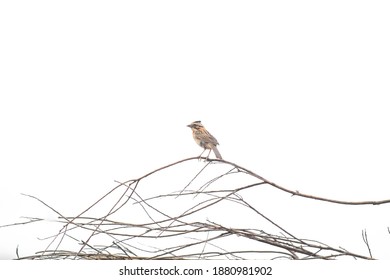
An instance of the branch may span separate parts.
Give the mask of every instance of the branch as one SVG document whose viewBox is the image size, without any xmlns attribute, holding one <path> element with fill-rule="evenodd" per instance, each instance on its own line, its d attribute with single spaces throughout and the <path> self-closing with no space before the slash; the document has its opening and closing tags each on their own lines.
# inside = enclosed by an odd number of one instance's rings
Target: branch
<svg viewBox="0 0 390 280">
<path fill-rule="evenodd" d="M 377 205 L 390 203 L 390 199 L 381 200 L 377 201 L 357 201 L 355 202 L 338 200 L 334 199 L 324 198 L 312 195 L 300 193 L 299 191 L 294 191 L 290 190 L 270 181 L 259 175 L 243 167 L 231 162 L 225 160 L 217 159 L 209 159 L 209 161 L 220 162 L 228 164 L 235 167 L 236 168 L 243 171 L 249 175 L 250 175 L 258 179 L 259 179 L 267 184 L 276 188 L 283 191 L 293 195 L 294 196 L 298 196 L 306 198 L 311 199 L 329 202 L 332 203 L 348 205 Z"/>
<path fill-rule="evenodd" d="M 366 234 L 362 234 L 370 255 L 366 256 L 350 252 L 340 247 L 336 248 L 314 240 L 300 238 L 280 225 L 270 217 L 263 215 L 259 205 L 253 205 L 249 203 L 247 190 L 261 191 L 257 186 L 266 184 L 285 192 L 306 198 L 347 205 L 382 204 L 390 202 L 390 200 L 353 202 L 334 200 L 301 193 L 284 188 L 237 164 L 223 160 L 210 160 L 195 171 L 192 177 L 185 173 L 177 172 L 177 176 L 185 176 L 187 183 L 185 187 L 170 193 L 165 193 L 163 188 L 139 188 L 145 178 L 161 176 L 164 180 L 157 181 L 171 184 L 175 181 L 158 174 L 162 170 L 178 166 L 187 161 L 198 160 L 198 156 L 175 162 L 156 169 L 136 179 L 120 182 L 114 187 L 79 214 L 71 217 L 63 215 L 48 204 L 33 196 L 25 195 L 38 201 L 59 215 L 58 222 L 62 226 L 59 232 L 44 239 L 51 241 L 44 251 L 40 251 L 35 255 L 21 258 L 17 249 L 17 259 L 195 259 L 214 259 L 218 258 L 229 259 L 264 258 L 269 255 L 269 259 L 283 258 L 294 259 L 333 259 L 343 256 L 347 256 L 360 259 L 373 259 Z M 255 178 L 250 184 L 236 186 L 236 182 L 229 189 L 228 179 L 237 172 Z M 206 179 L 200 175 L 213 167 L 213 163 L 219 163 L 228 166 L 228 170 Z M 107 211 L 97 217 L 89 213 L 93 208 L 106 209 L 106 203 L 109 203 Z M 242 214 L 250 220 L 251 228 L 241 228 L 234 224 L 242 224 Z M 69 244 L 76 244 L 76 251 L 69 250 Z M 227 217 L 228 226 L 222 222 Z M 201 187 L 194 187 L 200 182 Z M 16 225 L 24 223 L 16 223 L 8 226 Z"/>
</svg>

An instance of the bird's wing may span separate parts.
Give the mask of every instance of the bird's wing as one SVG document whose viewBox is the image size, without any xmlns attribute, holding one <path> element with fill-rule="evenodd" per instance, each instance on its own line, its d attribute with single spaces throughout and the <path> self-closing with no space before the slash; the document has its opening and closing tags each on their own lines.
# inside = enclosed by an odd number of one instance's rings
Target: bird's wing
<svg viewBox="0 0 390 280">
<path fill-rule="evenodd" d="M 216 138 L 210 134 L 206 129 L 205 131 L 205 135 L 206 133 L 205 137 L 208 139 L 205 139 L 205 141 L 213 144 L 214 145 L 219 145 L 219 144 Z"/>
</svg>

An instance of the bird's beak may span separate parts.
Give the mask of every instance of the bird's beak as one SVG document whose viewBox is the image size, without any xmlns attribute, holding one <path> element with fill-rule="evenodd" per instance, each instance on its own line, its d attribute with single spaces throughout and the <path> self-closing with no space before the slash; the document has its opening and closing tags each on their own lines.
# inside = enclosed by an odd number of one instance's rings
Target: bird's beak
<svg viewBox="0 0 390 280">
<path fill-rule="evenodd" d="M 186 126 L 189 127 L 191 128 L 193 126 L 190 124 Z"/>
</svg>

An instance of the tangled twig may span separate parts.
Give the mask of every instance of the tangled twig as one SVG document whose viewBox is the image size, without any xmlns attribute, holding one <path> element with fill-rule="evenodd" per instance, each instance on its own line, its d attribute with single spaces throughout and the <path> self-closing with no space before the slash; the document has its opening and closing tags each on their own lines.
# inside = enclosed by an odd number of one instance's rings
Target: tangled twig
<svg viewBox="0 0 390 280">
<path fill-rule="evenodd" d="M 334 259 L 344 256 L 362 259 L 373 259 L 365 231 L 362 237 L 369 250 L 369 256 L 353 253 L 344 249 L 332 247 L 317 241 L 300 238 L 285 229 L 272 219 L 263 214 L 256 204 L 248 202 L 247 191 L 257 191 L 259 186 L 266 185 L 296 196 L 345 205 L 378 205 L 390 202 L 390 200 L 352 202 L 323 198 L 290 190 L 269 181 L 253 172 L 234 163 L 223 160 L 210 160 L 192 177 L 188 179 L 188 172 L 176 172 L 178 179 L 188 181 L 173 184 L 168 180 L 162 180 L 164 175 L 158 173 L 173 168 L 184 168 L 184 162 L 198 161 L 198 158 L 189 158 L 159 168 L 137 179 L 121 182 L 78 215 L 71 218 L 62 214 L 36 197 L 31 196 L 59 215 L 58 222 L 63 224 L 59 232 L 44 239 L 50 240 L 46 249 L 31 256 L 17 257 L 21 259 L 193 259 L 250 259 L 261 258 L 275 259 L 279 258 L 296 259 Z M 172 184 L 176 186 L 174 191 L 166 193 L 162 187 L 152 188 L 145 182 L 147 178 L 159 179 L 157 184 L 162 185 Z M 242 225 L 240 217 L 229 213 L 243 212 L 253 226 L 249 228 Z M 237 185 L 237 180 L 230 180 L 236 175 L 244 176 L 245 180 L 254 179 L 252 183 Z M 108 202 L 109 206 L 107 212 L 98 214 L 93 212 L 101 212 Z M 228 167 L 226 171 L 221 171 L 224 166 Z M 36 218 L 30 221 L 40 221 Z"/>
</svg>

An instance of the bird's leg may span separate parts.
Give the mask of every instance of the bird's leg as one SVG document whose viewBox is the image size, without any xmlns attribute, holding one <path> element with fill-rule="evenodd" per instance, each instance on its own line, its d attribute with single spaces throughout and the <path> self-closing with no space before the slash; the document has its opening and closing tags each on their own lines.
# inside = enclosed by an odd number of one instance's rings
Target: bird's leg
<svg viewBox="0 0 390 280">
<path fill-rule="evenodd" d="M 209 152 L 206 158 L 207 161 L 209 158 L 210 152 L 211 154 L 211 149 L 209 149 Z"/>
<path fill-rule="evenodd" d="M 200 155 L 199 155 L 198 159 L 199 161 L 202 155 L 206 150 L 206 148 L 204 148 L 204 149 Z"/>
</svg>

